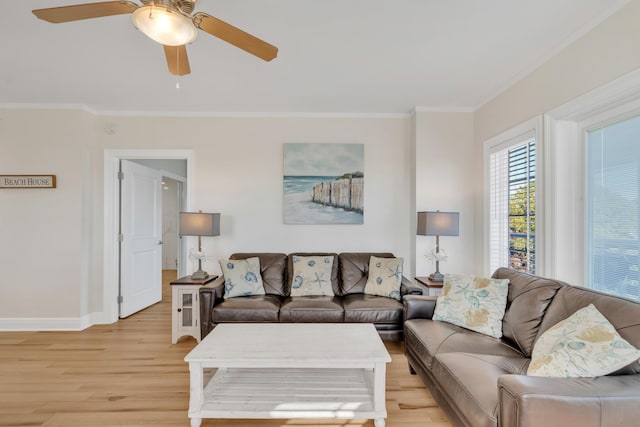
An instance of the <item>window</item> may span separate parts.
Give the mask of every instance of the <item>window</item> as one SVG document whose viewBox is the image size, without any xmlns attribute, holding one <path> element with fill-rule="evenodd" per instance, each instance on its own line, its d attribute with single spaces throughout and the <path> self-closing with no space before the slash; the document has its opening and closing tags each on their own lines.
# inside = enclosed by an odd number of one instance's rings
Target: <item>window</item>
<svg viewBox="0 0 640 427">
<path fill-rule="evenodd" d="M 640 202 L 638 195 L 640 186 L 640 115 L 626 120 L 587 131 L 586 146 L 587 161 L 586 174 L 586 197 L 587 201 L 586 214 L 586 282 L 594 289 L 634 299 L 640 301 L 640 217 Z"/>
<path fill-rule="evenodd" d="M 536 155 L 536 146 L 535 139 L 529 136 L 523 136 L 524 141 L 512 141 L 504 148 L 498 149 L 490 154 L 489 167 L 489 199 L 489 221 L 490 271 L 506 266 L 520 271 L 532 273 L 536 273 L 535 248 L 535 241 Z"/>
<path fill-rule="evenodd" d="M 536 270 L 535 265 L 535 140 L 531 140 L 520 146 L 509 150 L 509 171 L 508 175 L 509 183 L 509 266 L 517 270 L 534 274 Z"/>
<path fill-rule="evenodd" d="M 539 196 L 536 185 L 536 174 L 537 166 L 536 157 L 539 146 L 535 139 L 538 132 L 539 120 L 535 119 L 523 124 L 504 134 L 485 142 L 485 156 L 487 192 L 487 213 L 488 217 L 486 233 L 488 237 L 487 260 L 489 274 L 501 267 L 507 267 L 534 274 L 539 270 L 536 255 L 538 244 L 536 240 L 536 201 Z"/>
<path fill-rule="evenodd" d="M 544 263 L 545 273 L 557 279 L 640 301 L 638 262 L 640 224 L 638 194 L 640 171 L 640 70 L 636 70 L 552 110 L 545 114 L 545 151 L 547 159 L 545 177 L 548 187 L 545 200 L 545 238 Z"/>
</svg>

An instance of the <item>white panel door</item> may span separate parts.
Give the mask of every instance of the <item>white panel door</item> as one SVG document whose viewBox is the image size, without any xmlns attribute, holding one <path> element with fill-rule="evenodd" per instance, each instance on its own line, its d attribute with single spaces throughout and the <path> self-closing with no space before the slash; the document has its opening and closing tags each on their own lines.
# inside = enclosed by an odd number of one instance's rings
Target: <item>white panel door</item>
<svg viewBox="0 0 640 427">
<path fill-rule="evenodd" d="M 120 164 L 123 175 L 121 183 L 121 226 L 122 240 L 121 245 L 120 292 L 121 296 L 120 317 L 126 317 L 151 305 L 160 301 L 162 297 L 162 196 L 161 173 L 155 170 L 123 159 Z"/>
</svg>

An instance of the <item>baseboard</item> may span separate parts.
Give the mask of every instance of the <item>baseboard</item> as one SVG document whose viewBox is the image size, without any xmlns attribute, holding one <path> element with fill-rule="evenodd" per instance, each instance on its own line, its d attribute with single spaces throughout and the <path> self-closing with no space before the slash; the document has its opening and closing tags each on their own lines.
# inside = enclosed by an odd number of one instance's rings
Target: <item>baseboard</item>
<svg viewBox="0 0 640 427">
<path fill-rule="evenodd" d="M 86 328 L 82 321 L 82 318 L 0 318 L 0 331 L 79 331 Z"/>
<path fill-rule="evenodd" d="M 107 316 L 105 312 L 96 312 L 88 314 L 82 317 L 82 323 L 84 327 L 83 329 L 95 325 L 111 324 L 117 321 L 119 319 L 111 319 Z"/>
<path fill-rule="evenodd" d="M 0 331 L 80 331 L 88 328 L 94 325 L 103 324 L 108 324 L 115 323 L 103 312 L 95 312 L 76 318 L 0 318 Z"/>
</svg>

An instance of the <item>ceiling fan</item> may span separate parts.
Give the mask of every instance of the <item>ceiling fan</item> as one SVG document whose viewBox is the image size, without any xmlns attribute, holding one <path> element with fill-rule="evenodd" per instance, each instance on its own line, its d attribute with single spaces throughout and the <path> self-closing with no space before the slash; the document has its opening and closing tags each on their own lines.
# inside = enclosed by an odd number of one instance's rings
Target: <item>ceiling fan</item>
<svg viewBox="0 0 640 427">
<path fill-rule="evenodd" d="M 266 61 L 270 61 L 277 56 L 278 51 L 276 47 L 217 18 L 203 12 L 192 14 L 195 4 L 199 0 L 141 0 L 142 6 L 130 1 L 122 0 L 64 6 L 33 10 L 33 14 L 40 19 L 53 23 L 59 23 L 132 13 L 132 21 L 139 30 L 153 40 L 163 45 L 169 70 L 172 74 L 183 75 L 191 73 L 186 48 L 186 44 L 195 40 L 200 29 Z"/>
</svg>

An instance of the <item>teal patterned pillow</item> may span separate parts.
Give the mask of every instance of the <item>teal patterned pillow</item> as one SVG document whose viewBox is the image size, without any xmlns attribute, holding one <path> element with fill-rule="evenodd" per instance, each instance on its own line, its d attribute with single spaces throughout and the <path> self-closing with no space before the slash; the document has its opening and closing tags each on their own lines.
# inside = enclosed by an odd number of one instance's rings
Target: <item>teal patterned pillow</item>
<svg viewBox="0 0 640 427">
<path fill-rule="evenodd" d="M 293 266 L 293 278 L 291 292 L 291 296 L 334 296 L 331 279 L 334 256 L 298 256 L 294 255 L 292 258 Z"/>
<path fill-rule="evenodd" d="M 433 320 L 445 321 L 474 331 L 498 338 L 502 337 L 502 321 L 506 308 L 509 279 L 492 279 L 461 275 L 449 274 L 445 276 L 441 295 L 437 299 Z"/>
<path fill-rule="evenodd" d="M 219 261 L 225 281 L 225 298 L 231 298 L 240 296 L 263 295 L 265 294 L 263 283 L 260 271 L 260 264 L 258 256 L 244 260 L 229 260 L 227 259 Z"/>
<path fill-rule="evenodd" d="M 609 374 L 634 362 L 640 358 L 640 351 L 634 347 L 620 336 L 608 320 L 591 304 L 575 312 L 568 318 L 551 327 L 540 336 L 534 346 L 530 363 L 527 374 L 533 376 L 558 377 L 595 377 Z"/>
<path fill-rule="evenodd" d="M 403 258 L 379 258 L 371 255 L 370 259 L 368 276 L 364 291 L 365 294 L 380 296 L 401 300 L 401 295 L 400 290 L 403 272 Z"/>
</svg>

